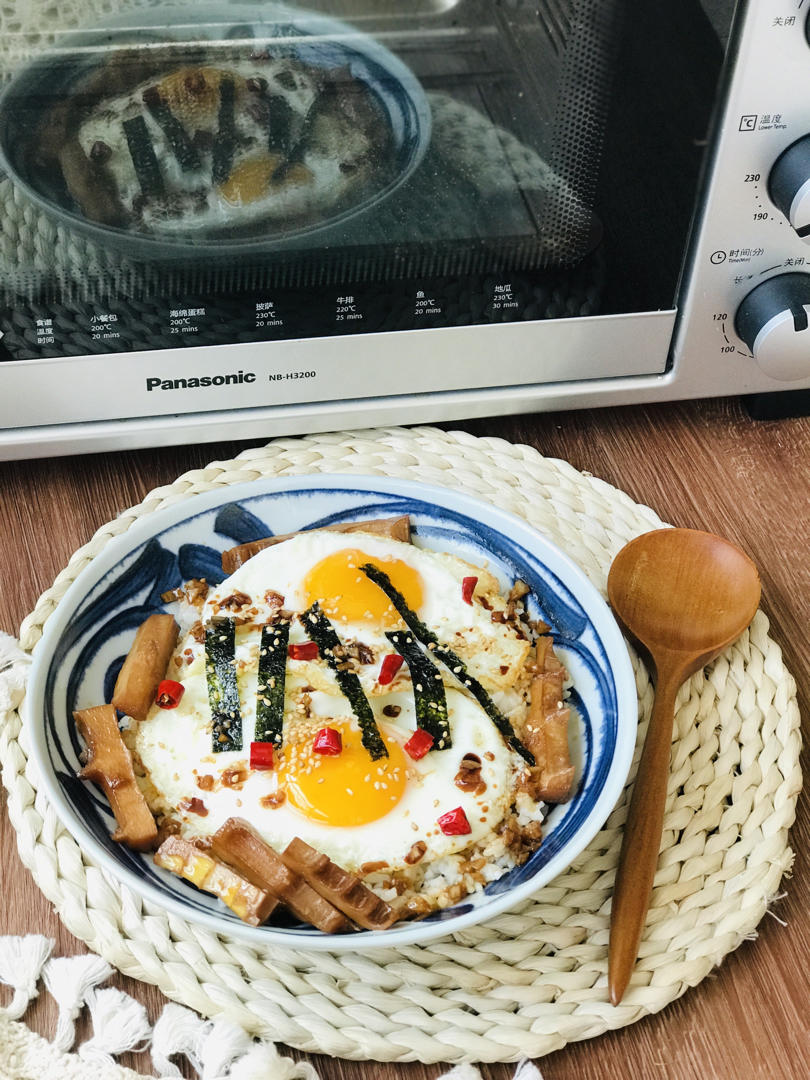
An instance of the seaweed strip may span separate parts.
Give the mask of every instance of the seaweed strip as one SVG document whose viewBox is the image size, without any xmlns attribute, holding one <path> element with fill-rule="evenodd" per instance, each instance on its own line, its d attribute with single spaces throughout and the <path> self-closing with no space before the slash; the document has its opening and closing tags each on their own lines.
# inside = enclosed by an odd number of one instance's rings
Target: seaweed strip
<svg viewBox="0 0 810 1080">
<path fill-rule="evenodd" d="M 183 125 L 172 112 L 169 106 L 156 90 L 155 94 L 144 93 L 144 101 L 148 110 L 162 130 L 172 151 L 184 172 L 200 168 L 201 161 L 196 148 L 192 143 Z"/>
<path fill-rule="evenodd" d="M 271 152 L 287 154 L 290 148 L 293 111 L 286 99 L 280 95 L 271 95 L 267 100 L 266 110 L 269 127 L 268 136 L 268 147 Z"/>
<path fill-rule="evenodd" d="M 531 766 L 535 765 L 534 755 L 518 738 L 510 722 L 499 710 L 484 687 L 469 673 L 463 661 L 445 645 L 441 643 L 435 635 L 408 606 L 402 594 L 398 591 L 384 572 L 368 562 L 360 567 L 367 577 L 382 589 L 417 639 L 425 646 L 433 645 L 432 655 L 441 660 L 451 672 L 470 692 L 480 704 L 510 747 L 514 750 Z"/>
<path fill-rule="evenodd" d="M 147 126 L 143 116 L 137 116 L 123 122 L 123 127 L 133 165 L 142 193 L 146 197 L 161 197 L 166 193 L 158 162 Z"/>
<path fill-rule="evenodd" d="M 212 169 L 212 180 L 214 184 L 224 183 L 229 176 L 232 166 L 236 140 L 235 119 L 234 115 L 235 89 L 233 79 L 224 76 L 220 83 L 220 99 L 218 117 L 218 130 L 213 146 Z"/>
<path fill-rule="evenodd" d="M 434 743 L 433 749 L 441 750 L 452 747 L 445 691 L 438 668 L 419 646 L 411 633 L 400 631 L 386 632 L 386 636 L 407 663 L 410 671 L 413 688 L 417 726 L 423 729 L 433 737 Z"/>
<path fill-rule="evenodd" d="M 334 96 L 334 92 L 330 87 L 323 88 L 319 95 L 310 106 L 299 131 L 298 137 L 289 150 L 286 160 L 281 163 L 273 174 L 272 180 L 277 183 L 283 182 L 292 167 L 303 162 L 309 137 L 319 114 L 319 110 L 322 99 Z"/>
<path fill-rule="evenodd" d="M 289 622 L 285 620 L 262 627 L 259 657 L 255 740 L 271 743 L 281 746 L 283 735 L 287 651 L 290 626 Z"/>
<path fill-rule="evenodd" d="M 212 737 L 212 752 L 240 751 L 243 745 L 241 713 L 235 663 L 235 621 L 228 619 L 217 621 L 207 628 L 205 634 L 206 676 L 209 702 L 213 720 Z"/>
<path fill-rule="evenodd" d="M 322 612 L 317 602 L 299 617 L 308 636 L 318 644 L 320 653 L 334 672 L 340 689 L 349 702 L 360 725 L 363 745 L 374 762 L 389 755 L 383 741 L 371 708 L 363 690 L 359 679 L 355 673 L 341 669 L 335 651 L 341 642 L 330 621 Z"/>
</svg>

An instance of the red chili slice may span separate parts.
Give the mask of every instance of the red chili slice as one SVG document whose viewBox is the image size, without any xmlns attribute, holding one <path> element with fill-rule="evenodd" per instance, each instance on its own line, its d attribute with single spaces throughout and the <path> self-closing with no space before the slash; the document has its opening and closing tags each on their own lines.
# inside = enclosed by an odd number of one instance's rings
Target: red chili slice
<svg viewBox="0 0 810 1080">
<path fill-rule="evenodd" d="M 378 683 L 382 685 L 386 685 L 391 683 L 404 662 L 404 658 L 398 654 L 388 654 L 383 659 L 378 677 Z"/>
<path fill-rule="evenodd" d="M 166 709 L 172 709 L 177 707 L 183 696 L 185 688 L 183 684 L 172 680 L 162 680 L 159 685 L 156 696 L 156 704 L 160 707 Z"/>
<path fill-rule="evenodd" d="M 462 599 L 468 604 L 472 605 L 472 600 L 475 588 L 479 579 L 477 576 L 467 576 L 462 579 Z"/>
<path fill-rule="evenodd" d="M 274 748 L 272 742 L 260 741 L 255 741 L 250 743 L 250 768 L 257 770 L 271 770 L 274 766 Z"/>
<path fill-rule="evenodd" d="M 319 648 L 316 642 L 303 642 L 305 643 L 290 644 L 288 647 L 288 655 L 291 659 L 298 660 L 311 660 L 317 658 L 319 654 Z"/>
<path fill-rule="evenodd" d="M 471 827 L 464 810 L 462 807 L 458 807 L 442 815 L 436 820 L 442 832 L 446 835 L 465 835 L 471 833 Z"/>
<path fill-rule="evenodd" d="M 415 731 L 404 745 L 404 749 L 412 759 L 417 760 L 425 756 L 432 747 L 434 743 L 434 738 L 430 733 L 420 728 Z"/>
<path fill-rule="evenodd" d="M 323 728 L 318 731 L 313 742 L 312 748 L 313 752 L 328 756 L 338 756 L 342 751 L 342 738 L 340 732 L 332 728 Z"/>
</svg>

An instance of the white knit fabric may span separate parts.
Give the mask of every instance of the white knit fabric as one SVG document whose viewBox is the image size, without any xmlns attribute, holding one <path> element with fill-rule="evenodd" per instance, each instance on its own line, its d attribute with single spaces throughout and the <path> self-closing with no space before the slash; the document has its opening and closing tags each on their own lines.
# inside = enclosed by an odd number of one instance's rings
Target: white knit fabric
<svg viewBox="0 0 810 1080">
<path fill-rule="evenodd" d="M 169 1057 L 181 1053 L 195 1069 L 200 1080 L 321 1080 L 313 1065 L 281 1056 L 271 1042 L 255 1040 L 229 1021 L 204 1021 L 187 1009 L 168 1003 L 152 1029 L 143 1006 L 129 995 L 113 988 L 99 990 L 87 985 L 82 1003 L 88 1007 L 94 1025 L 93 1036 L 74 1053 L 65 1053 L 56 1040 L 50 1042 L 28 1029 L 24 1024 L 10 1018 L 11 1009 L 0 1012 L 0 1080 L 167 1080 L 183 1075 Z M 36 996 L 39 974 L 54 942 L 36 935 L 0 938 L 0 955 L 13 958 L 26 977 L 16 979 L 16 984 L 24 985 L 29 1000 Z M 49 990 L 68 973 L 67 983 L 74 988 L 94 978 L 102 982 L 111 972 L 94 957 L 80 956 L 50 960 L 50 976 L 44 980 Z M 153 1071 L 144 1074 L 119 1066 L 113 1058 L 129 1050 L 137 1052 L 151 1048 Z M 465 1063 L 443 1074 L 437 1080 L 481 1080 L 480 1070 Z M 543 1080 L 538 1068 L 530 1062 L 522 1062 L 517 1069 L 514 1080 Z M 77 1016 L 81 1006 L 71 1007 L 71 1020 Z"/>
</svg>

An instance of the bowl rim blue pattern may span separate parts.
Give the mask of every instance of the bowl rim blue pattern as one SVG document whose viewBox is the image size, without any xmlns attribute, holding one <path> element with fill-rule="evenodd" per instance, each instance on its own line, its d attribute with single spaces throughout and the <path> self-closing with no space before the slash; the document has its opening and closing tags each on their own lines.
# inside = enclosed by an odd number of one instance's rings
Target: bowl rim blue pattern
<svg viewBox="0 0 810 1080">
<path fill-rule="evenodd" d="M 635 677 L 623 636 L 603 597 L 571 559 L 525 520 L 457 490 L 391 477 L 327 473 L 271 478 L 216 488 L 139 517 L 126 531 L 110 539 L 73 581 L 45 623 L 42 637 L 36 645 L 23 712 L 31 749 L 45 793 L 61 821 L 87 855 L 148 902 L 217 933 L 258 943 L 336 952 L 419 943 L 462 930 L 508 910 L 562 873 L 601 829 L 622 792 L 634 751 L 637 716 Z M 53 687 L 70 665 L 69 628 L 75 615 L 97 610 L 100 595 L 147 555 L 162 536 L 181 529 L 210 528 L 200 540 L 232 538 L 216 547 L 217 552 L 238 542 L 239 526 L 229 534 L 215 528 L 225 508 L 249 522 L 261 502 L 291 514 L 318 498 L 340 504 L 331 510 L 331 519 L 358 519 L 371 508 L 379 516 L 411 510 L 416 523 L 416 541 L 439 549 L 448 543 L 467 559 L 472 548 L 491 555 L 495 569 L 508 577 L 518 567 L 554 583 L 554 592 L 543 596 L 542 615 L 551 625 L 556 645 L 576 665 L 583 652 L 586 681 L 596 680 L 586 701 L 573 686 L 574 704 L 584 715 L 583 756 L 588 782 L 575 796 L 541 846 L 529 862 L 456 905 L 420 921 L 400 923 L 387 930 L 331 935 L 301 927 L 249 926 L 178 878 L 161 887 L 162 871 L 153 870 L 148 860 L 110 841 L 110 817 L 104 798 L 89 798 L 81 805 L 97 815 L 89 823 L 77 812 L 76 795 L 90 787 L 55 767 L 54 751 L 66 762 L 74 761 L 78 743 L 73 733 L 70 753 L 56 735 L 59 722 L 69 732 L 67 691 L 58 720 Z M 88 666 L 80 667 L 81 650 L 70 671 L 73 698 Z M 588 701 L 598 699 L 601 713 L 590 716 Z M 309 524 L 324 524 L 324 514 Z M 118 606 L 122 612 L 143 610 Z"/>
</svg>

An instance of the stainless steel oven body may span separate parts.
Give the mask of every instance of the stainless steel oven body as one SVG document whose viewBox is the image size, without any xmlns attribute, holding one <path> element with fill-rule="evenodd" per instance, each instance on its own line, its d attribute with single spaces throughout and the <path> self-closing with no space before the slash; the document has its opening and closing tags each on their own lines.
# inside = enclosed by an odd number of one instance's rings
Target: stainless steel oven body
<svg viewBox="0 0 810 1080">
<path fill-rule="evenodd" d="M 112 21 L 77 17 L 74 25 L 43 36 L 32 27 L 12 34 L 5 58 L 6 87 L 0 106 L 4 240 L 0 253 L 0 457 L 11 458 L 672 399 L 803 390 L 810 387 L 810 48 L 804 4 L 758 0 L 708 13 L 695 1 L 677 5 L 550 0 L 537 4 L 423 0 L 416 7 L 378 0 L 348 0 L 308 12 L 262 4 L 227 8 L 201 30 L 204 9 L 125 6 Z M 207 131 L 196 129 L 187 99 L 200 72 L 217 72 Z M 110 227 L 91 200 L 114 184 L 119 216 Z M 215 202 L 237 223 L 200 227 Z M 159 184 L 154 222 L 148 218 L 150 181 Z M 318 168 L 344 185 L 337 202 Z M 126 48 L 125 61 L 107 68 L 109 52 Z M 275 119 L 280 109 L 286 141 L 280 150 Z M 297 89 L 272 94 L 275 77 Z M 240 108 L 261 117 L 240 127 Z M 295 220 L 272 205 L 284 197 Z M 182 218 L 193 196 L 198 219 Z M 57 157 L 41 145 L 54 137 Z"/>
</svg>

